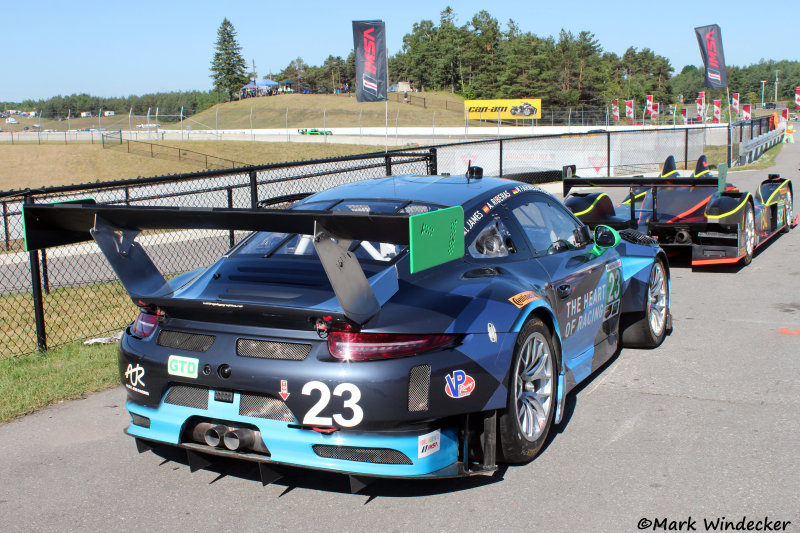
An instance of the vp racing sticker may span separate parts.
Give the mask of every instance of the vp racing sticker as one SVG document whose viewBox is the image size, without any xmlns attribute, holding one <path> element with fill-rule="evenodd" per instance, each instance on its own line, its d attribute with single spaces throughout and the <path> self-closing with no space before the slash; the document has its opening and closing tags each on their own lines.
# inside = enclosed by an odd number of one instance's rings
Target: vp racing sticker
<svg viewBox="0 0 800 533">
<path fill-rule="evenodd" d="M 450 374 L 445 376 L 445 391 L 448 396 L 455 399 L 463 398 L 469 396 L 474 390 L 476 384 L 474 378 L 468 375 L 462 370 L 457 370 Z"/>
</svg>

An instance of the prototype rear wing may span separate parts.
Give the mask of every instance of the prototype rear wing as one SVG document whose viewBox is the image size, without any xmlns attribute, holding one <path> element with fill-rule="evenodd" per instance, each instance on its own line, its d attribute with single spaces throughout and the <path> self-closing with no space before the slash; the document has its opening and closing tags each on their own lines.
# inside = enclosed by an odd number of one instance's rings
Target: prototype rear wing
<svg viewBox="0 0 800 533">
<path fill-rule="evenodd" d="M 348 248 L 355 239 L 409 246 L 411 274 L 463 257 L 464 248 L 464 210 L 459 206 L 417 215 L 256 209 L 109 206 L 89 200 L 54 204 L 26 204 L 22 208 L 26 251 L 87 241 L 94 239 L 135 303 L 155 299 L 169 298 L 172 290 L 143 248 L 135 239 L 142 230 L 167 229 L 208 229 L 275 232 L 313 235 L 313 244 L 346 317 L 362 324 L 379 311 L 380 304 L 355 255 Z M 381 289 L 383 303 L 398 289 L 396 278 L 389 296 Z"/>
<path fill-rule="evenodd" d="M 659 177 L 632 176 L 628 177 L 602 177 L 582 178 L 575 175 L 576 165 L 563 166 L 562 171 L 562 177 L 563 195 L 565 199 L 572 187 L 639 187 L 650 188 L 673 187 L 717 187 L 719 192 L 725 192 L 727 172 L 727 165 L 721 164 L 718 168 L 718 177 L 671 177 L 667 178 Z"/>
</svg>

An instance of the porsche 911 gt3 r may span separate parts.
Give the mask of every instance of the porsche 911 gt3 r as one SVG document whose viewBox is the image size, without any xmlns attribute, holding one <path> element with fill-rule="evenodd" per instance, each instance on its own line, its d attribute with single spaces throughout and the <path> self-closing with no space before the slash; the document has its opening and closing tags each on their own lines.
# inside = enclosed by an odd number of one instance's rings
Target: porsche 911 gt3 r
<svg viewBox="0 0 800 533">
<path fill-rule="evenodd" d="M 691 251 L 692 266 L 739 263 L 750 264 L 757 248 L 781 232 L 787 232 L 799 222 L 793 212 L 792 181 L 771 173 L 754 194 L 742 192 L 735 186 L 726 182 L 726 166 L 721 164 L 718 176 L 712 176 L 705 156 L 699 157 L 694 173 L 689 177 L 679 177 L 674 158 L 669 155 L 659 177 L 580 178 L 572 176 L 564 178 L 564 195 L 566 205 L 584 222 L 590 225 L 606 224 L 616 228 L 634 227 L 657 240 L 666 251 L 678 253 L 685 248 Z M 630 193 L 616 210 L 606 193 L 574 193 L 568 196 L 571 187 L 630 187 Z"/>
<path fill-rule="evenodd" d="M 483 176 L 474 166 L 467 176 L 398 176 L 353 183 L 309 196 L 287 209 L 233 209 L 137 208 L 83 204 L 27 205 L 24 209 L 27 248 L 35 249 L 94 238 L 141 312 L 124 333 L 119 352 L 119 368 L 131 421 L 127 430 L 142 450 L 160 443 L 185 448 L 191 464 L 202 466 L 212 456 L 230 456 L 258 462 L 264 482 L 276 479 L 275 466 L 288 465 L 344 472 L 352 476 L 443 477 L 493 473 L 497 460 L 513 463 L 528 461 L 540 451 L 551 428 L 563 415 L 565 395 L 606 361 L 622 346 L 656 347 L 671 329 L 668 262 L 654 241 L 636 231 L 599 227 L 593 233 L 554 197 L 536 186 Z M 214 264 L 165 281 L 135 238 L 140 230 L 156 228 L 218 228 L 254 231 Z"/>
</svg>

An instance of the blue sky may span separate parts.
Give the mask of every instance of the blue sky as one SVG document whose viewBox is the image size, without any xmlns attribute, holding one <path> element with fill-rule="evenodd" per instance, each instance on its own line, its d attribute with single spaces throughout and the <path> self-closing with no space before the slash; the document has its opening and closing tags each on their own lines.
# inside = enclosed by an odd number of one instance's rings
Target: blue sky
<svg viewBox="0 0 800 533">
<path fill-rule="evenodd" d="M 577 33 L 585 29 L 595 34 L 604 50 L 622 54 L 628 46 L 650 49 L 669 59 L 677 74 L 686 64 L 699 65 L 701 61 L 693 27 L 716 23 L 721 26 L 727 65 L 748 65 L 763 59 L 798 59 L 797 29 L 780 30 L 781 21 L 797 22 L 798 3 L 781 0 L 766 3 L 677 1 L 656 3 L 623 1 L 551 1 L 543 2 L 454 0 L 437 2 L 409 0 L 390 2 L 351 0 L 344 2 L 310 0 L 162 1 L 140 0 L 134 2 L 38 0 L 20 1 L 7 0 L 0 11 L 3 21 L 0 37 L 3 51 L 0 62 L 0 101 L 17 101 L 83 92 L 108 97 L 176 90 L 210 90 L 209 68 L 218 27 L 226 16 L 234 25 L 248 65 L 254 60 L 259 77 L 279 71 L 299 56 L 310 65 L 320 65 L 328 55 L 346 57 L 352 48 L 351 20 L 384 19 L 390 55 L 402 49 L 402 38 L 419 20 L 428 19 L 438 24 L 440 12 L 449 4 L 457 14 L 457 24 L 462 25 L 483 8 L 504 25 L 511 18 L 521 29 L 542 36 L 556 36 L 562 28 Z"/>
</svg>

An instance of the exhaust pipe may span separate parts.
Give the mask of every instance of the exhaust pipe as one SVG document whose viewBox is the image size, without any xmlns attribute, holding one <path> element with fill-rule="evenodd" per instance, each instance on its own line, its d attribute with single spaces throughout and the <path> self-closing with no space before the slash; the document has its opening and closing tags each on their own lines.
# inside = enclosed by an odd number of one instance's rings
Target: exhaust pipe
<svg viewBox="0 0 800 533">
<path fill-rule="evenodd" d="M 201 443 L 205 443 L 205 434 L 207 430 L 214 426 L 214 424 L 207 422 L 201 422 L 194 426 L 191 433 L 191 439 L 195 442 Z"/>
<path fill-rule="evenodd" d="M 204 440 L 206 444 L 212 447 L 217 447 L 222 446 L 223 442 L 224 435 L 230 431 L 228 427 L 223 425 L 211 425 L 204 433 Z"/>
<path fill-rule="evenodd" d="M 675 241 L 678 243 L 683 244 L 689 242 L 691 242 L 691 238 L 690 234 L 686 231 L 685 230 L 681 230 L 676 233 Z"/>
<path fill-rule="evenodd" d="M 238 429 L 233 429 L 224 434 L 223 440 L 226 448 L 232 451 L 239 451 L 252 449 L 256 440 L 254 431 L 246 428 L 236 428 Z"/>
</svg>

